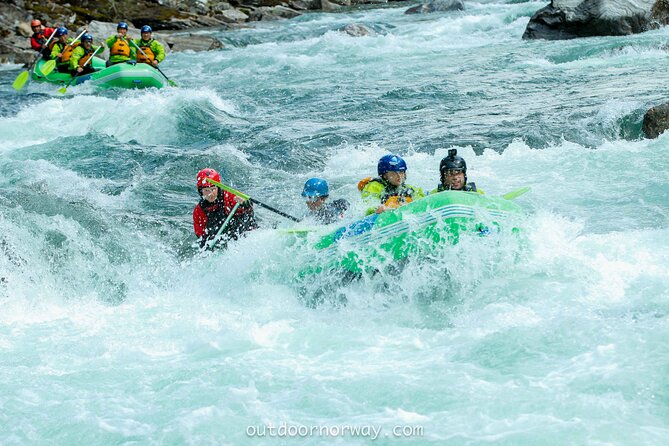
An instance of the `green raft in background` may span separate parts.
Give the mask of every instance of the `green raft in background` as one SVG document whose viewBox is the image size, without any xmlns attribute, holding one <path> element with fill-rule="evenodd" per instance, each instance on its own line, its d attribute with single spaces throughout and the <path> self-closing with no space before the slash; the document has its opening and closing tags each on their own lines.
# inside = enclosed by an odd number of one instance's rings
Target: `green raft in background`
<svg viewBox="0 0 669 446">
<path fill-rule="evenodd" d="M 87 82 L 99 88 L 124 88 L 128 89 L 135 88 L 162 88 L 166 80 L 160 72 L 154 68 L 146 64 L 135 64 L 121 63 L 106 67 L 104 60 L 94 57 L 91 64 L 96 71 L 95 73 L 85 75 L 77 77 L 73 84 L 78 85 L 82 83 Z M 40 60 L 36 65 L 32 73 L 32 79 L 39 82 L 47 82 L 55 84 L 67 84 L 73 78 L 69 73 L 60 73 L 54 70 L 47 76 L 42 75 L 41 68 L 46 61 Z"/>
<path fill-rule="evenodd" d="M 474 235 L 485 236 L 492 232 L 508 229 L 512 232 L 518 232 L 511 221 L 505 226 L 506 221 L 511 217 L 522 213 L 522 208 L 507 198 L 483 195 L 474 192 L 444 191 L 407 204 L 394 210 L 372 215 L 340 228 L 320 238 L 314 245 L 316 251 L 313 262 L 299 273 L 302 278 L 326 271 L 342 270 L 357 274 L 373 268 L 381 262 L 404 259 L 413 254 L 429 253 L 443 244 L 456 244 L 462 234 L 469 233 Z"/>
</svg>

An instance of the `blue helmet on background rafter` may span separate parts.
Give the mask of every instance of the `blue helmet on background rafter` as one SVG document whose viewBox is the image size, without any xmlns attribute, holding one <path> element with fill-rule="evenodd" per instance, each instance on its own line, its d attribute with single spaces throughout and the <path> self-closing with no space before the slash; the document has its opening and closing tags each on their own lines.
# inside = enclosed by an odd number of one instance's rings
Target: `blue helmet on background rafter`
<svg viewBox="0 0 669 446">
<path fill-rule="evenodd" d="M 302 194 L 303 198 L 304 197 L 312 198 L 325 197 L 329 195 L 329 187 L 328 182 L 324 179 L 315 177 L 310 179 L 305 182 L 304 187 Z"/>
</svg>

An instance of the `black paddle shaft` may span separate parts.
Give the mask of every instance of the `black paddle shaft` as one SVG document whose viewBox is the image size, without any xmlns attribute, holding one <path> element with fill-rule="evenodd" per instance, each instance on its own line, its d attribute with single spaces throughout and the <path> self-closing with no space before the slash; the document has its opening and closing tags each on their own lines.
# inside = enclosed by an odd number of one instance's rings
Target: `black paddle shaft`
<svg viewBox="0 0 669 446">
<path fill-rule="evenodd" d="M 251 202 L 271 211 L 276 213 L 284 217 L 296 222 L 300 222 L 301 220 L 297 218 L 283 212 L 279 210 L 261 202 L 253 198 L 249 197 L 249 199 Z"/>
</svg>

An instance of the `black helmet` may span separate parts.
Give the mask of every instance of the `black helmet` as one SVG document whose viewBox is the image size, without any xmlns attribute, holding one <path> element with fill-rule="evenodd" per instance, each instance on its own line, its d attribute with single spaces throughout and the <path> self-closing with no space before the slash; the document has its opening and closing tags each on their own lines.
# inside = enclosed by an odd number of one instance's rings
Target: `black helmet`
<svg viewBox="0 0 669 446">
<path fill-rule="evenodd" d="M 448 170 L 458 170 L 463 171 L 466 176 L 467 168 L 466 163 L 464 159 L 457 155 L 457 149 L 449 149 L 448 156 L 442 159 L 440 165 L 440 171 L 443 175 L 443 173 Z"/>
</svg>

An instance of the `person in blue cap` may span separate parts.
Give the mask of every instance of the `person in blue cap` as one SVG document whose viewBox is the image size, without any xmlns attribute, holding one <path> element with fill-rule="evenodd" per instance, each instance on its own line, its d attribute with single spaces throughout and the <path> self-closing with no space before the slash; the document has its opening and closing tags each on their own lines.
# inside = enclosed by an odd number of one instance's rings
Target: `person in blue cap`
<svg viewBox="0 0 669 446">
<path fill-rule="evenodd" d="M 320 224 L 330 224 L 335 222 L 342 218 L 350 203 L 344 199 L 340 199 L 330 202 L 326 202 L 329 196 L 329 187 L 328 183 L 325 179 L 314 177 L 306 181 L 304 185 L 302 196 L 306 198 L 306 203 L 310 216 Z"/>
<path fill-rule="evenodd" d="M 379 161 L 377 167 L 378 177 L 373 179 L 371 177 L 363 179 L 358 183 L 358 187 L 361 192 L 363 200 L 371 206 L 367 211 L 368 215 L 374 213 L 378 214 L 410 202 L 425 197 L 423 189 L 405 184 L 406 179 L 407 165 L 405 161 L 399 155 L 389 154 L 382 157 Z"/>
</svg>

